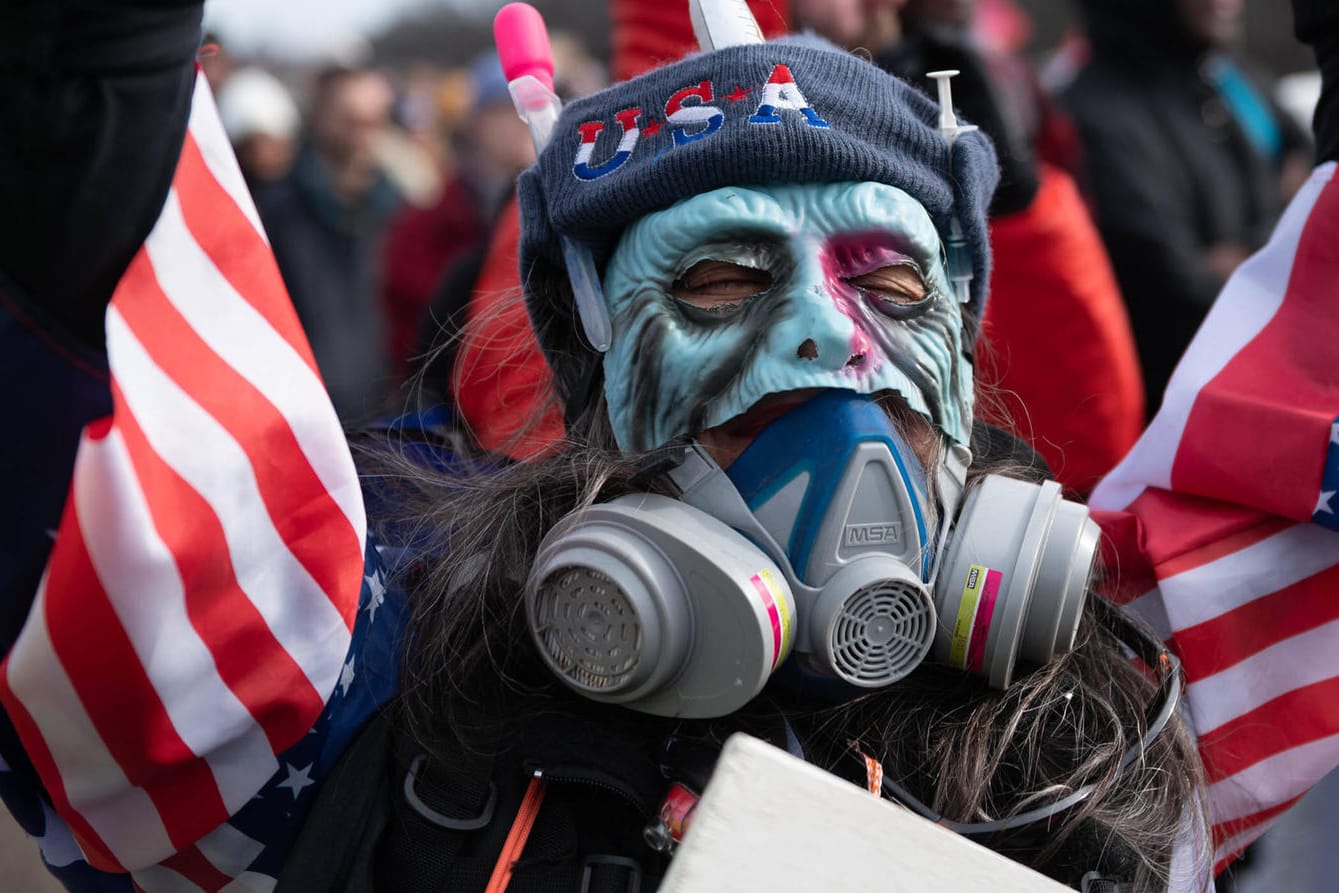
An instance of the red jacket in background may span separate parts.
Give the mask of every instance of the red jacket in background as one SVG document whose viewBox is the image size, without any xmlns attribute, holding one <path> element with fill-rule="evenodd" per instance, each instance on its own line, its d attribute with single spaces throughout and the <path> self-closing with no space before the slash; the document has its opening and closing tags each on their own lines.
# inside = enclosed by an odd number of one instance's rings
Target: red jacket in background
<svg viewBox="0 0 1339 893">
<path fill-rule="evenodd" d="M 1128 318 L 1104 248 L 1072 179 L 1058 169 L 1042 166 L 1038 194 L 1027 209 L 989 222 L 993 262 L 990 296 L 976 353 L 980 399 L 977 416 L 1020 435 L 1042 454 L 1061 483 L 1085 496 L 1131 447 L 1143 429 L 1145 417 L 1143 387 Z"/>
<path fill-rule="evenodd" d="M 408 371 L 410 358 L 418 346 L 424 318 L 435 292 L 451 264 L 487 238 L 489 221 L 466 177 L 457 176 L 446 184 L 439 199 L 430 207 L 407 207 L 396 216 L 387 233 L 383 251 L 383 276 L 382 301 L 387 320 L 388 347 L 397 378 L 402 380 Z"/>
</svg>

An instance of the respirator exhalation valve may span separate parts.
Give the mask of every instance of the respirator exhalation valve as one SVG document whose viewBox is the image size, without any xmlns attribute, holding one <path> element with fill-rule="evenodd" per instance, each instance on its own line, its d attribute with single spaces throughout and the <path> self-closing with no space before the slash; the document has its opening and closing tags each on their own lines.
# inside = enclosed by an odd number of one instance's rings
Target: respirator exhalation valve
<svg viewBox="0 0 1339 893">
<path fill-rule="evenodd" d="M 858 590 L 846 600 L 831 626 L 827 638 L 831 666 L 841 678 L 859 687 L 879 688 L 894 683 L 907 675 L 922 662 L 930 646 L 936 621 L 935 608 L 924 587 L 899 580 L 881 580 Z"/>
<path fill-rule="evenodd" d="M 535 599 L 535 634 L 548 661 L 570 686 L 587 691 L 618 690 L 630 681 L 641 657 L 642 628 L 636 611 L 618 584 L 607 575 L 588 567 L 572 566 L 551 572 L 541 583 Z"/>
<path fill-rule="evenodd" d="M 885 409 L 870 397 L 835 390 L 820 393 L 765 428 L 721 477 L 718 490 L 732 489 L 744 508 L 730 514 L 736 525 L 752 524 L 752 539 L 780 548 L 801 615 L 797 650 L 807 655 L 804 668 L 867 690 L 893 684 L 913 671 L 926 658 L 935 638 L 937 610 L 928 578 L 933 550 L 931 538 L 934 507 L 918 457 L 893 425 Z M 710 510 L 725 501 L 719 494 L 707 494 L 701 485 L 684 493 Z"/>
</svg>

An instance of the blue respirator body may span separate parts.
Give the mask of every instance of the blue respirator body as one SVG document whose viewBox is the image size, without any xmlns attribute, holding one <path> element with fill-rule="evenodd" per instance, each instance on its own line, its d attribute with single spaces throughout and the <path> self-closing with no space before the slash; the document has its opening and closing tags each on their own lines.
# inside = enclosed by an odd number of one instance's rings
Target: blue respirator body
<svg viewBox="0 0 1339 893">
<path fill-rule="evenodd" d="M 1041 665 L 1072 646 L 1099 537 L 1085 507 L 1061 498 L 1060 487 L 986 474 L 965 489 L 968 451 L 953 445 L 928 473 L 876 400 L 850 391 L 823 391 L 765 427 L 726 473 L 697 444 L 684 448 L 681 462 L 667 473 L 679 497 L 635 493 L 574 513 L 555 526 L 542 543 L 524 591 L 530 628 L 544 660 L 567 685 L 591 698 L 659 715 L 706 717 L 728 714 L 748 702 L 795 651 L 793 677 L 872 689 L 894 684 L 928 658 L 983 676 L 995 687 L 1007 687 L 1018 661 Z"/>
</svg>

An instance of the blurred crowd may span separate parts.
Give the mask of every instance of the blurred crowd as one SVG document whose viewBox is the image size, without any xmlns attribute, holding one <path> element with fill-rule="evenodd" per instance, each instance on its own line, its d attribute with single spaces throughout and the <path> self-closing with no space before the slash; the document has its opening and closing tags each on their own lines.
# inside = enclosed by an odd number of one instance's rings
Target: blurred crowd
<svg viewBox="0 0 1339 893">
<path fill-rule="evenodd" d="M 962 113 L 989 133 L 998 146 L 1003 178 L 991 215 L 1000 221 L 1032 204 L 1049 171 L 1063 171 L 1077 184 L 1105 243 L 1130 323 L 1144 387 L 1141 412 L 1153 413 L 1173 366 L 1233 267 L 1262 244 L 1283 204 L 1311 168 L 1307 129 L 1319 79 L 1306 72 L 1272 84 L 1240 53 L 1245 0 L 1072 0 L 1073 23 L 1057 47 L 1033 47 L 1029 17 L 1013 0 L 792 0 L 790 27 L 811 29 L 928 88 L 925 71 L 958 68 L 955 97 Z M 489 238 L 519 172 L 534 159 L 528 133 L 513 111 L 498 57 L 487 48 L 462 68 L 419 63 L 396 72 L 358 63 L 276 71 L 231 54 L 224 36 L 202 59 L 282 272 L 338 411 L 349 426 L 404 409 L 407 382 L 431 348 L 459 329 L 480 273 Z M 607 69 L 570 37 L 559 35 L 555 45 L 560 93 L 581 96 L 608 82 Z M 426 392 L 451 401 L 450 364 L 428 366 Z M 1042 330 L 1043 337 L 1063 339 L 1067 333 Z"/>
<path fill-rule="evenodd" d="M 417 66 L 401 72 L 348 62 L 294 70 L 237 58 L 217 36 L 205 48 L 201 63 L 216 95 L 222 119 L 269 236 L 283 276 L 338 412 L 347 425 L 357 425 L 394 409 L 400 385 L 409 374 L 449 270 L 477 253 L 517 176 L 535 158 L 528 132 L 515 114 L 497 55 L 485 47 L 466 67 Z M 569 39 L 556 40 L 565 89 L 589 92 L 605 84 L 604 69 Z"/>
</svg>

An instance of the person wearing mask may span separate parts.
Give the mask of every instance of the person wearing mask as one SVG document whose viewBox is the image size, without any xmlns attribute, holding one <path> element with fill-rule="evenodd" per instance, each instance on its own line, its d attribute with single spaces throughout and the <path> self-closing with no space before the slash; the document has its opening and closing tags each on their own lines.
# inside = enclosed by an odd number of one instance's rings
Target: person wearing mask
<svg viewBox="0 0 1339 893">
<path fill-rule="evenodd" d="M 1057 478 L 1074 492 L 1086 494 L 1135 442 L 1145 418 L 1143 393 L 1132 336 L 1111 268 L 1089 214 L 1070 178 L 1062 170 L 1038 162 L 1032 145 L 994 83 L 993 70 L 971 43 L 964 28 L 975 8 L 970 4 L 843 3 L 796 3 L 791 11 L 795 28 L 812 28 L 848 48 L 896 37 L 879 52 L 878 64 L 934 93 L 925 71 L 948 68 L 961 70 L 955 95 L 960 108 L 1002 147 L 1002 183 L 992 203 L 991 227 L 998 261 L 992 274 L 996 296 L 982 325 L 987 336 L 977 341 L 979 380 L 993 396 L 983 402 L 995 423 L 1017 431 L 1047 459 Z M 540 426 L 525 424 L 531 405 L 542 397 L 548 377 L 519 306 L 506 298 L 516 288 L 516 216 L 509 206 L 492 238 L 480 272 L 461 270 L 459 292 L 478 279 L 471 301 L 435 315 L 420 354 L 429 358 L 419 402 L 431 405 L 436 394 L 462 418 L 466 434 L 487 450 L 510 456 L 533 455 L 562 435 L 562 421 L 551 411 Z M 684 11 L 635 0 L 614 7 L 614 70 L 634 74 L 684 48 L 692 37 Z M 776 21 L 776 7 L 754 5 L 766 33 L 782 33 L 789 21 Z M 1048 344 L 1039 350 L 1038 330 L 1047 332 Z M 442 331 L 432 324 L 438 320 L 452 320 Z M 453 337 L 464 319 L 464 338 Z"/>
<path fill-rule="evenodd" d="M 549 456 L 500 468 L 450 465 L 363 440 L 365 499 L 294 320 L 280 307 L 238 173 L 214 152 L 217 124 L 189 87 L 201 8 L 189 3 L 136 20 L 120 9 L 81 22 L 133 61 L 128 82 L 100 70 L 101 84 L 127 104 L 95 107 L 113 120 L 162 121 L 166 139 L 88 146 L 90 171 L 131 183 L 133 232 L 88 228 L 131 256 L 95 336 L 108 295 L 69 288 L 86 277 L 3 241 L 5 362 L 40 372 L 16 399 L 58 422 L 2 443 L 14 475 L 23 527 L 21 572 L 4 591 L 9 648 L 0 678 L 2 793 L 76 890 L 226 886 L 484 890 L 501 864 L 514 886 L 653 888 L 666 862 L 643 833 L 671 782 L 709 777 L 715 743 L 738 729 L 784 744 L 839 776 L 883 766 L 883 792 L 1073 886 L 1205 889 L 1204 807 L 1222 858 L 1288 801 L 1285 788 L 1328 768 L 1325 706 L 1303 685 L 1265 725 L 1212 677 L 1242 661 L 1257 671 L 1303 659 L 1315 675 L 1332 635 L 1323 623 L 1299 632 L 1294 608 L 1328 609 L 1290 574 L 1334 575 L 1332 484 L 1315 473 L 1335 413 L 1328 366 L 1273 417 L 1286 431 L 1270 464 L 1202 463 L 1165 481 L 1145 460 L 1169 461 L 1160 428 L 1108 487 L 1106 528 L 1121 551 L 1117 592 L 1153 585 L 1134 610 L 1162 618 L 1186 660 L 1199 757 L 1176 710 L 1177 660 L 1090 590 L 1097 538 L 1086 509 L 1061 497 L 1034 455 L 976 418 L 971 343 L 988 296 L 986 214 L 996 174 L 990 142 L 979 132 L 941 131 L 936 104 L 870 64 L 817 40 L 740 45 L 695 56 L 569 105 L 521 186 L 524 299 L 569 418 L 570 438 Z M 1333 278 L 1334 166 L 1314 172 L 1251 280 L 1276 283 L 1280 255 L 1292 274 L 1257 316 L 1264 335 L 1220 367 L 1264 393 L 1276 383 L 1255 374 L 1325 356 L 1334 320 L 1312 283 Z M 28 91 L 85 98 L 87 47 L 78 31 L 45 62 L 7 59 Z M 567 274 L 564 239 L 598 265 L 601 295 Z M 1183 419 L 1176 448 L 1183 457 L 1220 444 Z M 1245 561 L 1265 610 L 1221 579 Z M 1183 401 L 1215 400 L 1189 356 Z M 1247 700 L 1261 706 L 1282 677 L 1253 672 Z M 693 109 L 718 79 L 744 102 Z M 4 187 L 37 207 L 47 185 L 10 177 Z M 162 44 L 151 92 L 143 80 L 145 34 Z M 514 866 L 511 827 L 538 829 Z M 1309 650 L 1264 647 L 1319 630 Z M 1339 23 L 1316 20 L 1306 33 L 1320 45 Z M 74 466 L 70 500 L 47 485 Z M 51 37 L 41 16 L 8 22 Z M 1203 642 L 1196 628 L 1218 619 L 1222 635 Z"/>
</svg>

